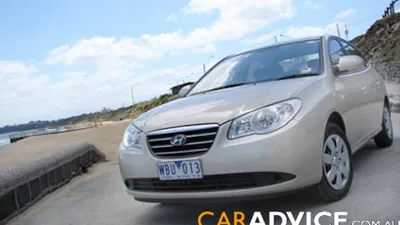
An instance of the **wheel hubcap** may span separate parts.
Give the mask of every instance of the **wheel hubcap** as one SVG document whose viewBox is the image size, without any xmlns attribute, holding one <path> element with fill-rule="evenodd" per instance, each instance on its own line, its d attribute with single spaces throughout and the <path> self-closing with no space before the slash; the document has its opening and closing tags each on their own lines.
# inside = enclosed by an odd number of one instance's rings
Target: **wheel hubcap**
<svg viewBox="0 0 400 225">
<path fill-rule="evenodd" d="M 336 134 L 331 134 L 326 140 L 324 146 L 324 153 L 323 157 L 324 167 L 324 174 L 329 184 L 332 188 L 336 190 L 340 190 L 344 188 L 348 182 L 350 171 L 350 159 L 348 150 L 347 146 L 344 141 L 340 136 Z"/>
<path fill-rule="evenodd" d="M 387 107 L 384 108 L 383 118 L 384 126 L 386 127 L 384 127 L 386 131 L 389 138 L 392 139 L 393 135 L 392 125 L 391 118 L 389 111 Z"/>
</svg>

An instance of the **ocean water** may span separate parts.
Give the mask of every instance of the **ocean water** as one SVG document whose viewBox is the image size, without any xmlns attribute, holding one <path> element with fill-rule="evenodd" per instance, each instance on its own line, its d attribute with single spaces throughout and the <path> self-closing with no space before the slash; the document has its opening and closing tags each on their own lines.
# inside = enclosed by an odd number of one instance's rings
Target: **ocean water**
<svg viewBox="0 0 400 225">
<path fill-rule="evenodd" d="M 25 137 L 37 135 L 48 134 L 62 132 L 67 130 L 64 128 L 58 128 L 54 129 L 48 128 L 49 129 L 39 130 L 27 130 L 23 131 L 0 134 L 0 147 L 3 146 L 10 144 L 10 139 L 9 135 L 13 134 L 14 135 L 21 136 L 25 136 Z"/>
<path fill-rule="evenodd" d="M 0 147 L 3 146 L 10 144 L 10 141 L 9 134 L 0 134 Z"/>
</svg>

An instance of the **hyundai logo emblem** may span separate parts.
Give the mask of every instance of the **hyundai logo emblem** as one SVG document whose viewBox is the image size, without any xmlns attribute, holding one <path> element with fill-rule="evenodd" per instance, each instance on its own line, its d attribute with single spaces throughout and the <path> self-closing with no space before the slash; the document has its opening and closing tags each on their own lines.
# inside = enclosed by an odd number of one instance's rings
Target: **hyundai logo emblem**
<svg viewBox="0 0 400 225">
<path fill-rule="evenodd" d="M 174 146 L 181 146 L 185 144 L 186 142 L 186 136 L 182 134 L 179 134 L 174 136 L 170 139 L 170 143 Z"/>
</svg>

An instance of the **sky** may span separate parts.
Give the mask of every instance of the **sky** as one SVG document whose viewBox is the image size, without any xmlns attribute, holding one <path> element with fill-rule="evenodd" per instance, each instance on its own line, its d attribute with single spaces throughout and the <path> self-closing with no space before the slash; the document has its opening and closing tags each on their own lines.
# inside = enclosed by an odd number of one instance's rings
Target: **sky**
<svg viewBox="0 0 400 225">
<path fill-rule="evenodd" d="M 51 120 L 100 110 L 104 107 L 115 109 L 170 92 L 171 86 L 187 81 L 194 81 L 203 74 L 203 64 L 208 68 L 227 55 L 274 43 L 276 35 L 279 42 L 301 37 L 328 34 L 337 35 L 336 24 L 340 26 L 340 34 L 344 37 L 345 24 L 349 31 L 349 40 L 363 33 L 380 17 L 391 0 L 185 0 L 154 1 L 118 0 L 109 1 L 97 0 L 44 0 L 38 1 L 0 0 L 0 126 L 24 123 L 35 120 Z"/>
</svg>

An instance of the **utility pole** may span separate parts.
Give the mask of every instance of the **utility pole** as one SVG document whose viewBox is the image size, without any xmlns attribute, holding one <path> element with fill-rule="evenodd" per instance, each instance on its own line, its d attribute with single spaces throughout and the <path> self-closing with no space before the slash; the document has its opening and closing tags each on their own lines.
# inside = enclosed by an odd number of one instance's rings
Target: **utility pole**
<svg viewBox="0 0 400 225">
<path fill-rule="evenodd" d="M 205 75 L 206 71 L 206 66 L 204 62 L 203 64 L 203 72 Z M 210 55 L 212 56 L 208 59 L 206 63 L 209 63 L 210 59 L 215 57 L 213 56 L 215 55 Z M 210 68 L 211 68 L 211 67 L 210 66 Z"/>
<path fill-rule="evenodd" d="M 348 36 L 349 32 L 347 27 L 347 23 L 345 26 L 345 30 L 346 40 L 348 40 Z"/>
<path fill-rule="evenodd" d="M 337 26 L 337 31 L 339 38 L 340 36 L 340 32 L 338 23 L 336 24 Z"/>
<path fill-rule="evenodd" d="M 133 86 L 135 85 L 131 85 L 131 91 L 132 103 L 132 107 L 134 104 L 134 99 Z"/>
</svg>

